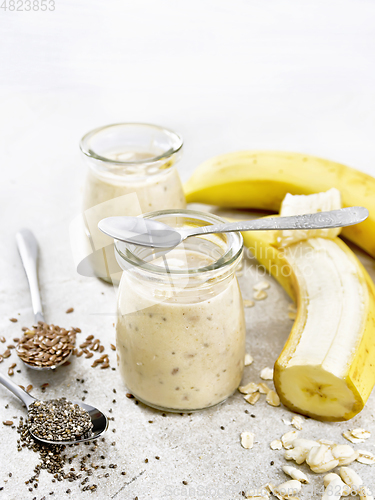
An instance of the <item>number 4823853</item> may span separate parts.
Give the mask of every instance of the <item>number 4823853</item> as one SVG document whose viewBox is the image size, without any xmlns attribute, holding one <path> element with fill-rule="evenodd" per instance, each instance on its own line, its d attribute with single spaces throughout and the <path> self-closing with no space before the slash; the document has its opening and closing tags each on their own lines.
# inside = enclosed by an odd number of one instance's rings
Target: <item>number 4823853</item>
<svg viewBox="0 0 375 500">
<path fill-rule="evenodd" d="M 0 9 L 7 11 L 19 11 L 17 12 L 24 11 L 55 11 L 55 0 L 4 0 L 2 1 L 0 0 Z"/>
</svg>

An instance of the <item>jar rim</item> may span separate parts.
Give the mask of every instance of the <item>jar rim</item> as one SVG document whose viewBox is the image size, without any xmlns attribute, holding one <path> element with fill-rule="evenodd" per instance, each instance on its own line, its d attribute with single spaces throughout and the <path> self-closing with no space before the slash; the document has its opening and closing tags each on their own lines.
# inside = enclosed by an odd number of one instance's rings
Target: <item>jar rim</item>
<svg viewBox="0 0 375 500">
<path fill-rule="evenodd" d="M 82 153 L 89 158 L 109 164 L 116 164 L 125 166 L 141 164 L 150 164 L 158 162 L 162 160 L 167 160 L 181 150 L 183 146 L 183 140 L 181 136 L 175 132 L 167 128 L 161 126 L 148 123 L 138 122 L 124 122 L 120 123 L 116 123 L 103 126 L 94 129 L 85 134 L 80 141 L 79 146 Z M 145 159 L 127 161 L 119 160 L 114 160 L 95 152 L 90 146 L 90 141 L 98 134 L 114 128 L 127 127 L 142 127 L 165 133 L 165 135 L 171 137 L 171 147 L 167 150 L 159 155 Z"/>
<path fill-rule="evenodd" d="M 237 260 L 241 256 L 243 248 L 243 239 L 240 232 L 223 233 L 227 239 L 225 253 L 212 263 L 204 267 L 188 269 L 170 269 L 166 270 L 162 267 L 149 263 L 135 255 L 128 247 L 126 243 L 116 240 L 114 247 L 117 261 L 122 268 L 121 260 L 125 260 L 129 264 L 156 275 L 163 275 L 170 274 L 182 277 L 186 276 L 199 275 L 212 271 L 230 268 Z M 188 217 L 195 218 L 208 223 L 227 223 L 227 221 L 218 216 L 208 212 L 186 209 L 170 209 L 151 212 L 138 216 L 150 219 L 166 215 Z M 121 246 L 126 250 L 124 252 L 119 246 Z"/>
</svg>

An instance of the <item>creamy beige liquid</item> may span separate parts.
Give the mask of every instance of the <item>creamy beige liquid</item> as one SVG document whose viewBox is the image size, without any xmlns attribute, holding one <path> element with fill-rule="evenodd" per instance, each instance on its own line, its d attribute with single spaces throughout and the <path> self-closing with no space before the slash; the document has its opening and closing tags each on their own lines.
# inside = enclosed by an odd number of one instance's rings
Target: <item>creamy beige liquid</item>
<svg viewBox="0 0 375 500">
<path fill-rule="evenodd" d="M 238 386 L 241 380 L 244 363 L 245 345 L 245 325 L 241 293 L 235 275 L 223 284 L 212 283 L 212 287 L 208 293 L 197 290 L 193 297 L 170 293 L 166 294 L 168 298 L 163 302 L 158 301 L 158 290 L 152 290 L 142 282 L 134 280 L 125 271 L 120 284 L 118 301 L 117 348 L 119 368 L 128 388 L 137 398 L 156 407 L 177 410 L 189 410 L 205 408 L 216 404 L 226 399 Z M 195 268 L 207 265 L 213 261 L 196 252 L 187 252 L 181 257 L 181 251 L 177 250 L 168 253 L 168 265 L 172 268 Z"/>
<path fill-rule="evenodd" d="M 78 236 L 82 241 L 82 253 L 91 253 L 93 245 L 97 253 L 92 256 L 91 265 L 94 269 L 96 275 L 105 279 L 117 282 L 117 276 L 121 276 L 121 270 L 114 258 L 114 252 L 113 247 L 109 248 L 113 240 L 99 231 L 97 225 L 100 220 L 107 217 L 125 215 L 135 216 L 152 211 L 177 208 L 186 208 L 186 202 L 178 172 L 174 166 L 153 174 L 136 177 L 138 167 L 135 165 L 132 169 L 135 175 L 118 176 L 114 177 L 105 172 L 93 172 L 90 168 L 87 175 L 84 194 L 83 207 L 89 241 L 86 233 Z M 155 156 L 155 152 L 143 152 L 123 151 L 114 153 L 107 153 L 106 157 L 114 161 L 137 161 L 146 160 Z M 137 180 L 132 180 L 133 176 Z"/>
<path fill-rule="evenodd" d="M 131 175 L 114 179 L 105 174 L 93 173 L 90 168 L 88 173 L 84 198 L 84 210 L 109 200 L 116 198 L 125 194 L 136 193 L 143 213 L 151 211 L 173 208 L 186 208 L 186 203 L 180 179 L 176 168 L 172 166 L 165 170 L 151 175 L 143 176 L 142 180 L 131 180 Z M 155 152 L 139 152 L 125 151 L 124 152 L 110 153 L 106 154 L 107 158 L 114 161 L 128 161 L 126 162 L 146 160 L 155 156 Z M 134 175 L 137 171 L 137 166 L 134 166 Z M 132 213 L 131 205 L 128 212 Z M 126 205 L 123 210 L 126 212 Z"/>
</svg>

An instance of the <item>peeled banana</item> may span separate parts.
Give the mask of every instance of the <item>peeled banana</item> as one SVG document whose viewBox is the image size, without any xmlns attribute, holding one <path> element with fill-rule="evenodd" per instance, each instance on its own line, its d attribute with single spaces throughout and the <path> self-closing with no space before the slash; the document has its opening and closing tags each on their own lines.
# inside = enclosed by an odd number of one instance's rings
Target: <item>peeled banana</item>
<svg viewBox="0 0 375 500">
<path fill-rule="evenodd" d="M 274 374 L 275 387 L 283 404 L 292 410 L 320 420 L 337 421 L 350 419 L 363 409 L 375 383 L 375 286 L 355 255 L 340 238 L 327 238 L 327 233 L 316 234 L 312 237 L 283 247 L 281 239 L 271 232 L 250 232 L 243 232 L 244 243 L 285 289 L 297 304 L 298 308 L 297 316 L 289 337 L 275 365 Z M 327 203 L 329 210 L 337 201 L 337 194 L 331 191 L 314 200 Z M 314 203 L 306 199 L 306 206 L 315 211 Z"/>
<path fill-rule="evenodd" d="M 308 213 L 315 213 L 325 211 L 336 210 L 342 208 L 341 195 L 337 188 L 332 188 L 326 192 L 309 195 L 295 195 L 287 194 L 283 200 L 280 212 L 280 216 L 285 216 L 302 215 Z M 330 229 L 306 230 L 283 230 L 279 232 L 278 238 L 281 245 L 284 246 L 311 238 L 318 237 L 333 238 L 339 235 L 343 228 L 328 228 Z"/>
<path fill-rule="evenodd" d="M 338 163 L 304 154 L 281 152 L 253 151 L 241 151 L 215 157 L 205 162 L 198 167 L 184 187 L 187 201 L 204 203 L 226 207 L 249 208 L 262 209 L 279 212 L 282 201 L 287 193 L 308 195 L 325 191 L 331 188 L 337 188 L 341 193 L 344 206 L 365 206 L 370 212 L 369 218 L 362 224 L 345 228 L 342 234 L 375 258 L 375 178 Z"/>
</svg>

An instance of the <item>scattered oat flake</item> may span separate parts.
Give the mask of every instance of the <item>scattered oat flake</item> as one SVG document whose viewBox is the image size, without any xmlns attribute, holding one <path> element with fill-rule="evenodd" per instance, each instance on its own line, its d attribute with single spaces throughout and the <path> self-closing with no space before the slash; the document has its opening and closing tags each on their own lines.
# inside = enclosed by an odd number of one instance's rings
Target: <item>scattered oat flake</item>
<svg viewBox="0 0 375 500">
<path fill-rule="evenodd" d="M 301 416 L 297 415 L 294 415 L 292 419 L 292 425 L 298 430 L 302 430 L 304 420 Z"/>
<path fill-rule="evenodd" d="M 244 386 L 241 386 L 238 388 L 239 392 L 243 393 L 244 394 L 251 394 L 258 391 L 259 389 L 259 385 L 261 385 L 254 382 L 251 382 Z"/>
<path fill-rule="evenodd" d="M 244 361 L 244 365 L 247 366 L 251 365 L 252 364 L 254 360 L 252 356 L 248 353 L 246 353 L 245 356 Z"/>
<path fill-rule="evenodd" d="M 331 460 L 329 461 L 324 463 L 317 466 L 312 466 L 310 467 L 313 472 L 317 474 L 324 473 L 328 472 L 332 470 L 338 466 L 338 460 Z"/>
<path fill-rule="evenodd" d="M 258 384 L 258 391 L 262 394 L 268 394 L 271 390 L 267 385 L 267 384 L 263 382 Z"/>
<path fill-rule="evenodd" d="M 293 441 L 298 438 L 299 432 L 295 430 L 294 431 L 290 431 L 284 434 L 281 438 L 282 443 L 285 449 L 289 449 L 293 448 Z"/>
<path fill-rule="evenodd" d="M 330 473 L 326 475 L 325 475 L 323 479 L 323 483 L 325 488 L 327 488 L 329 484 L 333 481 L 335 481 L 339 483 L 340 484 L 341 479 L 339 475 L 335 473 Z M 350 489 L 350 491 L 349 494 L 351 491 Z"/>
<path fill-rule="evenodd" d="M 300 492 L 302 486 L 300 481 L 291 479 L 293 480 L 291 480 L 283 483 L 279 485 L 274 488 L 274 492 L 280 494 L 284 497 L 290 498 L 291 496 L 296 494 Z"/>
<path fill-rule="evenodd" d="M 356 459 L 359 455 L 350 445 L 336 445 L 332 447 L 332 454 L 334 458 L 339 460 L 339 465 L 346 465 L 350 463 Z"/>
<path fill-rule="evenodd" d="M 347 496 L 351 495 L 352 491 L 351 487 L 344 483 L 339 475 L 335 473 L 330 473 L 325 475 L 323 479 L 323 483 L 325 488 L 326 488 L 325 492 L 323 496 L 323 500 L 327 500 L 332 498 L 337 500 L 343 496 Z"/>
<path fill-rule="evenodd" d="M 275 391 L 271 390 L 267 393 L 266 398 L 266 402 L 270 405 L 275 407 L 280 406 L 280 401 L 279 397 Z"/>
<path fill-rule="evenodd" d="M 258 401 L 260 397 L 260 393 L 258 392 L 254 392 L 256 393 L 249 394 L 245 396 L 244 397 L 245 401 L 253 405 Z"/>
<path fill-rule="evenodd" d="M 271 483 L 269 483 L 268 482 L 267 487 L 270 492 L 274 497 L 278 498 L 278 500 L 284 500 L 284 497 L 279 494 L 276 490 L 275 486 Z"/>
<path fill-rule="evenodd" d="M 356 428 L 351 431 L 351 435 L 359 439 L 365 439 L 365 440 L 371 437 L 371 432 L 361 428 Z"/>
<path fill-rule="evenodd" d="M 290 425 L 293 423 L 289 420 L 285 418 L 282 418 L 282 420 L 284 424 L 289 426 Z"/>
<path fill-rule="evenodd" d="M 255 304 L 255 302 L 251 300 L 245 299 L 244 298 L 243 303 L 245 308 L 250 308 L 254 306 Z"/>
<path fill-rule="evenodd" d="M 266 281 L 261 281 L 253 286 L 253 289 L 256 291 L 261 291 L 266 290 L 270 288 L 270 283 Z"/>
<path fill-rule="evenodd" d="M 352 488 L 357 488 L 363 484 L 363 482 L 359 475 L 352 469 L 349 467 L 341 467 L 340 470 L 340 475 L 345 484 L 346 484 Z"/>
<path fill-rule="evenodd" d="M 255 292 L 253 296 L 254 299 L 257 300 L 263 300 L 268 297 L 268 295 L 264 290 L 260 290 L 256 292 Z"/>
<path fill-rule="evenodd" d="M 241 436 L 241 444 L 245 449 L 249 449 L 253 448 L 254 440 L 254 434 L 250 432 L 242 432 L 240 438 Z"/>
<path fill-rule="evenodd" d="M 260 378 L 262 378 L 264 380 L 272 380 L 273 378 L 273 369 L 268 367 L 263 368 L 260 373 Z"/>
<path fill-rule="evenodd" d="M 282 441 L 278 439 L 274 440 L 270 443 L 270 448 L 273 450 L 279 450 L 283 448 Z"/>
<path fill-rule="evenodd" d="M 350 431 L 344 431 L 342 434 L 345 439 L 346 437 L 346 439 L 354 444 L 358 443 L 362 443 L 366 440 L 364 439 L 360 439 L 353 436 Z"/>
<path fill-rule="evenodd" d="M 372 453 L 365 450 L 358 450 L 359 455 L 356 460 L 361 463 L 369 465 L 375 464 L 375 457 Z"/>
<path fill-rule="evenodd" d="M 305 484 L 309 483 L 309 481 L 306 475 L 300 470 L 294 467 L 290 466 L 283 466 L 282 468 L 283 472 L 292 478 L 292 479 L 300 481 L 300 482 Z"/>
<path fill-rule="evenodd" d="M 306 449 L 301 446 L 299 446 L 285 451 L 284 458 L 287 460 L 293 460 L 299 465 L 305 462 L 308 452 Z"/>
</svg>

